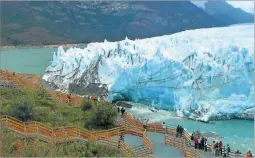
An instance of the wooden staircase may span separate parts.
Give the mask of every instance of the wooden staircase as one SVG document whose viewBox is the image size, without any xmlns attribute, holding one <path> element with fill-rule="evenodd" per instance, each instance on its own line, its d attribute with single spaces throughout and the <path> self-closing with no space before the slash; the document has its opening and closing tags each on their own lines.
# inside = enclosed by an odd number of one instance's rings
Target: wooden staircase
<svg viewBox="0 0 255 158">
<path fill-rule="evenodd" d="M 142 144 L 137 146 L 136 147 L 135 145 L 134 150 L 136 154 L 136 156 L 141 157 L 142 157 L 146 156 L 150 154 L 150 151 Z"/>
</svg>

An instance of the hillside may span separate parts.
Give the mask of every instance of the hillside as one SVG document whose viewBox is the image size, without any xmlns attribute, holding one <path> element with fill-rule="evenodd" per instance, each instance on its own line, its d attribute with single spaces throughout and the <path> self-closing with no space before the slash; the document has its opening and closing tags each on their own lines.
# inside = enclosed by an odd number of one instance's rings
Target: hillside
<svg viewBox="0 0 255 158">
<path fill-rule="evenodd" d="M 1 15 L 2 13 L 2 45 L 40 45 L 55 44 L 78 43 L 99 42 L 104 40 L 115 41 L 124 39 L 126 36 L 130 39 L 151 37 L 174 33 L 189 29 L 215 27 L 226 25 L 222 22 L 209 15 L 199 8 L 190 2 L 120 2 L 83 2 L 2 2 Z"/>
</svg>

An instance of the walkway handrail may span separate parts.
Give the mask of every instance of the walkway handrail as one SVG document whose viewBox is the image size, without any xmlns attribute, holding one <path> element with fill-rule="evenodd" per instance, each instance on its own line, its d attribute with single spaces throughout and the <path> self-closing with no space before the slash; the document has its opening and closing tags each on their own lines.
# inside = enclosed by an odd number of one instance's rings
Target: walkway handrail
<svg viewBox="0 0 255 158">
<path fill-rule="evenodd" d="M 203 156 L 199 150 L 195 149 L 192 147 L 190 147 L 184 146 L 184 156 L 186 157 L 190 157 L 203 158 Z"/>
<path fill-rule="evenodd" d="M 146 133 L 146 129 L 143 133 L 143 140 L 144 146 L 148 149 L 150 153 L 153 153 L 153 147 L 154 149 L 153 144 L 147 136 Z"/>
</svg>

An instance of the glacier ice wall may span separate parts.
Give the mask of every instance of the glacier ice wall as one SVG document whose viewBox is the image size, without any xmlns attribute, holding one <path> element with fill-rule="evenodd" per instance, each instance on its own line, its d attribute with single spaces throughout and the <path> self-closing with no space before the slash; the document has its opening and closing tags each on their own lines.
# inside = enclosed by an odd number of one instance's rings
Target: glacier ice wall
<svg viewBox="0 0 255 158">
<path fill-rule="evenodd" d="M 145 103 L 159 109 L 174 110 L 181 110 L 187 115 L 197 110 L 203 111 L 201 119 L 206 120 L 216 116 L 237 116 L 245 113 L 254 114 L 254 52 L 254 24 L 249 25 L 241 25 L 219 28 L 190 30 L 170 35 L 132 41 L 126 38 L 124 41 L 115 42 L 89 43 L 85 49 L 75 48 L 71 48 L 65 51 L 60 46 L 55 54 L 54 52 L 52 63 L 46 70 L 43 79 L 58 86 L 61 90 L 68 90 L 69 83 L 77 83 L 85 86 L 91 83 L 100 83 L 107 84 L 109 92 L 108 100 L 122 99 L 129 100 L 136 102 Z"/>
</svg>

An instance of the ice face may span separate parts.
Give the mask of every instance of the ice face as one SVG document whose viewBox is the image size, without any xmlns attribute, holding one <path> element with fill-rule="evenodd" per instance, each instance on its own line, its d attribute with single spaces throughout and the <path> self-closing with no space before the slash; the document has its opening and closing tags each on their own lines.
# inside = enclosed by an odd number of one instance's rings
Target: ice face
<svg viewBox="0 0 255 158">
<path fill-rule="evenodd" d="M 108 100 L 123 99 L 148 104 L 158 109 L 175 110 L 181 111 L 186 115 L 198 110 L 203 112 L 198 119 L 207 120 L 215 116 L 237 116 L 244 113 L 254 113 L 254 93 L 254 33 L 254 25 L 242 25 L 218 28 L 191 30 L 164 36 L 138 40 L 133 41 L 128 39 L 118 42 L 111 42 L 105 41 L 101 43 L 89 43 L 85 49 L 71 48 L 65 52 L 62 47 L 59 47 L 58 52 L 54 53 L 51 65 L 47 68 L 43 79 L 56 85 L 63 90 L 68 90 L 69 83 L 79 83 L 83 85 L 90 83 L 100 83 L 107 84 L 109 92 Z"/>
</svg>

